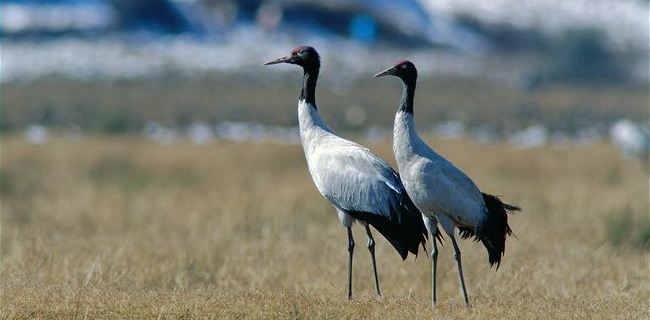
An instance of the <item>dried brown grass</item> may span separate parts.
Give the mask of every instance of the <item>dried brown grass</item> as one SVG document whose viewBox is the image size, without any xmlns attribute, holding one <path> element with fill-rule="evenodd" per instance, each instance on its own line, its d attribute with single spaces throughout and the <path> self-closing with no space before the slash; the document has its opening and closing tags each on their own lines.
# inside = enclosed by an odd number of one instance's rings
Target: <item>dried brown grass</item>
<svg viewBox="0 0 650 320">
<path fill-rule="evenodd" d="M 468 172 L 485 191 L 497 194 L 525 209 L 510 220 L 517 237 L 509 240 L 504 261 L 497 273 L 489 269 L 484 249 L 477 243 L 462 240 L 463 259 L 472 307 L 466 309 L 461 300 L 450 245 L 443 246 L 439 262 L 439 308 L 430 309 L 429 262 L 425 255 L 403 262 L 383 238 L 377 241 L 380 279 L 385 296 L 378 300 L 374 296 L 364 232 L 356 227 L 354 301 L 345 300 L 346 238 L 331 208 L 313 187 L 299 146 L 215 143 L 205 147 L 182 143 L 165 147 L 135 138 L 57 138 L 42 146 L 27 145 L 20 137 L 3 138 L 0 189 L 2 200 L 0 300 L 0 319 L 47 318 L 52 319 L 97 318 L 421 318 L 482 319 L 648 319 L 648 250 L 633 234 L 648 227 L 648 175 L 635 161 L 623 159 L 611 146 L 603 144 L 567 149 L 548 147 L 521 151 L 503 145 L 480 146 L 465 142 L 433 142 L 440 151 Z M 612 242 L 611 223 L 624 214 L 632 222 L 622 233 L 631 235 Z M 370 146 L 386 159 L 392 160 L 389 145 Z"/>
</svg>

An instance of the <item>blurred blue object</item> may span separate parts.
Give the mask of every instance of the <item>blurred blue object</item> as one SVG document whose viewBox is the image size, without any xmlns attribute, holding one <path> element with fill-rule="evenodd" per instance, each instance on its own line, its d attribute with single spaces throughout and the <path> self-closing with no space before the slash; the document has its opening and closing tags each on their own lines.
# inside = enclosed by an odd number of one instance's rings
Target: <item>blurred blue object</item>
<svg viewBox="0 0 650 320">
<path fill-rule="evenodd" d="M 354 16 L 350 22 L 350 35 L 352 39 L 365 43 L 369 44 L 374 42 L 376 37 L 377 29 L 375 21 L 371 16 L 364 14 L 360 14 L 355 16 Z"/>
</svg>

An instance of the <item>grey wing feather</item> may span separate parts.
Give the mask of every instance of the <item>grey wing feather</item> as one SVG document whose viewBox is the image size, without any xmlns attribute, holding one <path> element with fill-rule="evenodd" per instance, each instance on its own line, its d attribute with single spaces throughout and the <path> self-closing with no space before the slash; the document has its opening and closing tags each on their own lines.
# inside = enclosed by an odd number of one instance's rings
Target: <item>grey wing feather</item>
<svg viewBox="0 0 650 320">
<path fill-rule="evenodd" d="M 384 236 L 398 252 L 402 259 L 406 259 L 409 251 L 417 256 L 419 246 L 426 242 L 427 234 L 420 212 L 411 201 L 406 192 L 397 173 L 384 161 L 361 146 L 339 140 L 336 145 L 321 145 L 310 153 L 308 159 L 311 174 L 318 189 L 334 206 L 355 218 L 370 224 Z"/>
<path fill-rule="evenodd" d="M 466 199 L 471 199 L 480 203 L 483 204 L 482 196 L 478 187 L 470 177 L 447 160 L 441 157 L 443 160 L 436 165 L 438 168 L 438 174 L 442 175 L 450 181 L 457 191 L 464 195 L 458 198 Z"/>
<path fill-rule="evenodd" d="M 396 214 L 395 208 L 400 206 L 401 197 L 406 194 L 397 174 L 388 164 L 364 148 L 359 146 L 349 145 L 351 146 L 339 146 L 312 153 L 314 169 L 312 175 L 319 191 L 336 206 L 346 211 L 355 211 L 379 214 L 393 219 L 398 217 L 391 217 L 391 214 Z"/>
</svg>

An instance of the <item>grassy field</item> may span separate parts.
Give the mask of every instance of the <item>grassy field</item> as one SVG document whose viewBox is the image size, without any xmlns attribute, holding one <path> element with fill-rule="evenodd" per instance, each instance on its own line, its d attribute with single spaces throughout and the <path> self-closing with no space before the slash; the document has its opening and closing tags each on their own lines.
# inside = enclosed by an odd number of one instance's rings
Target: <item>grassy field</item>
<svg viewBox="0 0 650 320">
<path fill-rule="evenodd" d="M 472 307 L 462 304 L 450 242 L 443 247 L 439 261 L 439 308 L 430 309 L 430 262 L 424 254 L 403 262 L 384 239 L 378 239 L 378 266 L 384 297 L 375 299 L 363 228 L 355 227 L 354 301 L 346 301 L 347 238 L 333 211 L 312 185 L 299 145 L 234 144 L 219 142 L 203 147 L 185 143 L 165 147 L 133 137 L 54 138 L 45 145 L 29 145 L 20 137 L 4 136 L 0 180 L 2 203 L 1 232 L 0 319 L 44 318 L 49 319 L 138 318 L 151 319 L 226 318 L 339 319 L 385 318 L 404 319 L 648 319 L 650 224 L 648 213 L 648 174 L 637 161 L 625 159 L 611 145 L 601 144 L 571 148 L 514 149 L 505 145 L 481 146 L 466 142 L 430 142 L 473 177 L 482 189 L 522 206 L 524 210 L 510 219 L 517 238 L 510 238 L 500 270 L 490 270 L 483 247 L 471 241 L 460 242 Z M 393 162 L 389 145 L 369 145 L 372 149 Z"/>
<path fill-rule="evenodd" d="M 291 126 L 296 124 L 296 100 L 300 90 L 300 72 L 296 71 L 285 77 L 269 77 L 278 75 L 271 73 L 258 75 L 262 79 L 240 78 L 172 79 L 153 81 L 83 82 L 60 79 L 45 79 L 34 82 L 2 84 L 3 111 L 0 120 L 0 130 L 19 130 L 28 124 L 42 124 L 48 126 L 73 126 L 89 132 L 107 132 L 140 131 L 147 120 L 183 127 L 197 119 L 212 123 L 225 120 L 238 121 L 256 121 L 267 124 Z M 443 77 L 432 79 L 422 78 L 418 83 L 416 113 L 423 130 L 440 121 L 457 120 L 471 127 L 489 126 L 499 131 L 511 132 L 534 124 L 541 124 L 552 130 L 559 130 L 568 133 L 594 127 L 607 133 L 607 126 L 621 117 L 640 122 L 648 120 L 648 87 L 643 85 L 613 86 L 595 86 L 560 85 L 528 90 L 499 82 Z M 335 128 L 358 132 L 374 125 L 390 127 L 397 107 L 401 88 L 397 79 L 379 80 L 363 79 L 341 83 L 325 77 L 319 82 L 318 93 L 319 109 L 325 119 Z M 353 124 L 346 120 L 346 111 L 353 106 L 365 114 L 365 122 Z"/>
</svg>

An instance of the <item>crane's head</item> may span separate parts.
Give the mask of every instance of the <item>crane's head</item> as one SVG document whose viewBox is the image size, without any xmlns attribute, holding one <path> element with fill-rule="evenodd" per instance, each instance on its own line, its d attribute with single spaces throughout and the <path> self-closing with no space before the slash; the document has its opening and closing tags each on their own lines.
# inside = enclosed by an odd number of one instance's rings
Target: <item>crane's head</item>
<svg viewBox="0 0 650 320">
<path fill-rule="evenodd" d="M 415 84 L 417 77 L 417 70 L 414 64 L 407 60 L 399 60 L 395 65 L 379 73 L 374 76 L 376 78 L 388 75 L 398 76 L 405 84 Z"/>
<path fill-rule="evenodd" d="M 316 50 L 312 47 L 308 46 L 302 46 L 293 49 L 289 55 L 281 57 L 272 61 L 265 63 L 265 65 L 271 65 L 275 64 L 284 63 L 295 64 L 303 67 L 303 69 L 318 69 L 320 66 L 320 57 Z"/>
</svg>

